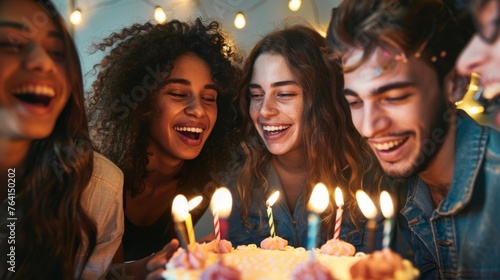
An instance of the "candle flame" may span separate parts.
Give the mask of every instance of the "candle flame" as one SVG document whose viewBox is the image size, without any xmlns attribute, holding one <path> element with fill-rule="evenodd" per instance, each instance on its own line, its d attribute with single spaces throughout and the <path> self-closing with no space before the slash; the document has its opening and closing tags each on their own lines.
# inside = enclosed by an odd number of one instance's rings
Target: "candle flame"
<svg viewBox="0 0 500 280">
<path fill-rule="evenodd" d="M 336 205 L 339 207 L 343 207 L 344 205 L 343 195 L 341 189 L 338 187 L 336 187 L 335 192 L 335 197 Z"/>
<path fill-rule="evenodd" d="M 394 214 L 394 210 L 393 203 L 391 197 L 387 191 L 383 191 L 380 195 L 380 205 L 382 213 L 385 218 L 392 218 L 392 217 Z"/>
<path fill-rule="evenodd" d="M 232 197 L 230 192 L 227 188 L 223 187 L 221 187 L 216 190 L 212 197 L 211 203 L 211 207 L 212 211 L 217 211 L 220 218 L 226 218 L 230 215 L 232 207 Z"/>
<path fill-rule="evenodd" d="M 274 205 L 274 204 L 277 200 L 279 196 L 279 191 L 274 192 L 271 196 L 270 196 L 266 202 L 267 207 L 270 207 Z"/>
<path fill-rule="evenodd" d="M 308 204 L 308 208 L 312 211 L 318 214 L 322 213 L 327 207 L 329 202 L 329 196 L 328 191 L 326 187 L 323 183 L 319 183 L 317 184 L 316 184 L 311 194 L 311 196 Z"/>
<path fill-rule="evenodd" d="M 189 213 L 188 204 L 187 200 L 185 196 L 180 194 L 175 197 L 173 201 L 172 208 L 172 214 L 175 222 L 184 222 L 186 219 Z"/>
<path fill-rule="evenodd" d="M 356 191 L 356 196 L 357 202 L 362 212 L 367 219 L 373 219 L 375 218 L 377 214 L 377 210 L 371 199 L 369 197 L 364 191 L 360 190 Z"/>
<path fill-rule="evenodd" d="M 201 196 L 197 196 L 192 199 L 190 201 L 189 199 L 188 206 L 190 212 L 192 210 L 200 204 L 203 199 L 203 197 Z"/>
</svg>

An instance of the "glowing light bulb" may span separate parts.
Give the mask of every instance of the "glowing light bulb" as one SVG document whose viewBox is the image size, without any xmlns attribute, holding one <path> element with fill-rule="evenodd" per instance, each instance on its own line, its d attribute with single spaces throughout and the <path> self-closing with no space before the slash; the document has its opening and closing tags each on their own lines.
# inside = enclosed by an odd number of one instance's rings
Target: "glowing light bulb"
<svg viewBox="0 0 500 280">
<path fill-rule="evenodd" d="M 301 6 L 302 2 L 302 0 L 290 0 L 288 6 L 290 10 L 295 12 L 299 10 Z"/>
<path fill-rule="evenodd" d="M 235 27 L 239 29 L 243 29 L 246 25 L 246 20 L 244 14 L 242 12 L 238 12 L 235 18 L 234 23 Z"/>
<path fill-rule="evenodd" d="M 81 23 L 82 19 L 82 14 L 80 9 L 75 9 L 70 16 L 70 22 L 74 25 L 79 25 Z"/>
<path fill-rule="evenodd" d="M 160 24 L 165 22 L 166 20 L 166 15 L 163 9 L 159 6 L 157 6 L 154 11 L 154 17 L 157 22 L 160 23 Z"/>
</svg>

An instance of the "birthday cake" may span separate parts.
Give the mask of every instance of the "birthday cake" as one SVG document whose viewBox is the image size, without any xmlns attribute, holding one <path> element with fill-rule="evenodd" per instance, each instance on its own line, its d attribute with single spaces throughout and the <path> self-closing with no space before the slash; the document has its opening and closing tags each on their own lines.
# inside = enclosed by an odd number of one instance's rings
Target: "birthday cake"
<svg viewBox="0 0 500 280">
<path fill-rule="evenodd" d="M 303 248 L 295 248 L 288 246 L 283 250 L 269 250 L 258 248 L 256 245 L 238 246 L 239 247 L 226 254 L 219 254 L 208 251 L 205 251 L 205 263 L 201 265 L 198 258 L 200 253 L 199 249 L 190 250 L 186 259 L 196 259 L 196 261 L 190 264 L 186 262 L 179 262 L 178 258 L 185 254 L 184 249 L 179 249 L 169 262 L 163 276 L 166 280 L 175 279 L 201 279 L 202 274 L 212 266 L 218 265 L 219 260 L 223 262 L 225 266 L 231 267 L 241 272 L 239 279 L 266 279 L 270 280 L 279 279 L 291 279 L 293 269 L 308 261 L 311 256 L 309 251 L 307 251 Z M 320 253 L 315 250 L 314 257 L 322 266 L 326 268 L 334 279 L 351 279 L 349 269 L 355 263 L 363 257 L 358 257 L 334 256 Z"/>
<path fill-rule="evenodd" d="M 419 276 L 417 271 L 408 260 L 403 260 L 393 252 L 376 252 L 371 255 L 358 254 L 354 256 L 336 256 L 322 253 L 318 248 L 312 253 L 302 248 L 285 247 L 281 250 L 271 250 L 259 248 L 255 245 L 240 246 L 228 252 L 215 253 L 222 244 L 212 242 L 207 244 L 196 244 L 190 247 L 189 253 L 182 249 L 178 250 L 170 260 L 163 275 L 164 279 L 184 279 L 188 280 L 195 279 L 264 279 L 268 280 L 281 279 L 303 279 L 307 274 L 307 279 L 337 279 L 342 280 L 361 279 L 365 276 L 357 272 L 366 270 L 366 266 L 377 267 L 377 263 L 382 262 L 392 267 L 390 272 L 384 272 L 384 279 L 415 279 Z M 371 271 L 370 275 L 377 275 L 377 271 Z M 392 278 L 387 273 L 393 274 Z"/>
</svg>

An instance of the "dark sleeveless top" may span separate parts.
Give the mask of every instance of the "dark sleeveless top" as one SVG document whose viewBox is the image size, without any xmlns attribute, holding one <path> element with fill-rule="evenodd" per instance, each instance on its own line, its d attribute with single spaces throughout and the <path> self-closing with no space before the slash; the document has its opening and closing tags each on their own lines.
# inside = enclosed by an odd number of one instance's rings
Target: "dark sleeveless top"
<svg viewBox="0 0 500 280">
<path fill-rule="evenodd" d="M 171 202 L 170 205 L 157 221 L 152 224 L 153 225 L 142 227 L 134 224 L 125 216 L 125 230 L 122 240 L 124 252 L 124 260 L 127 262 L 141 259 L 161 250 L 164 246 L 174 238 L 178 238 L 175 230 L 171 212 Z M 210 190 L 206 192 L 193 191 L 183 194 L 189 199 L 201 194 L 203 196 L 203 200 L 198 207 L 190 211 L 193 221 L 193 225 L 200 219 L 207 209 L 210 203 L 210 197 L 213 192 Z"/>
<path fill-rule="evenodd" d="M 144 227 L 134 225 L 125 215 L 125 231 L 122 239 L 124 251 L 124 260 L 127 261 L 139 260 L 161 250 L 172 238 L 177 238 L 171 216 L 171 206 L 167 210 L 156 222 L 149 226 Z"/>
</svg>

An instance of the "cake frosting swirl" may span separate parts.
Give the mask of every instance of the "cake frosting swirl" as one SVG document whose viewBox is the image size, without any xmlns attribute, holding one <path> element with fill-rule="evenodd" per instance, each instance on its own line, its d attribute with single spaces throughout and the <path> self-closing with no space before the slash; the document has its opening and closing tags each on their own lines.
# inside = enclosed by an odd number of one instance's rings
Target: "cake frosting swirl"
<svg viewBox="0 0 500 280">
<path fill-rule="evenodd" d="M 355 253 L 355 249 L 353 245 L 339 239 L 329 239 L 325 244 L 321 246 L 321 250 L 320 248 L 321 253 L 336 256 L 353 256 Z"/>
<path fill-rule="evenodd" d="M 209 252 L 215 252 L 213 253 L 223 254 L 230 253 L 232 250 L 232 243 L 229 241 L 224 239 L 220 239 L 220 240 L 215 239 L 210 242 L 204 244 L 204 248 Z"/>
<path fill-rule="evenodd" d="M 305 279 L 312 280 L 334 280 L 333 276 L 327 268 L 319 263 L 317 259 L 313 257 L 309 257 L 309 259 L 305 262 L 297 265 L 293 270 L 290 276 L 290 280 L 301 280 Z"/>
<path fill-rule="evenodd" d="M 180 247 L 174 254 L 171 259 L 169 263 L 173 268 L 177 268 L 196 269 L 204 268 L 207 256 L 206 252 L 200 244 L 194 243 L 189 246 L 189 250 L 187 251 Z"/>
<path fill-rule="evenodd" d="M 261 241 L 260 247 L 263 249 L 270 250 L 285 250 L 288 244 L 288 241 L 280 237 L 276 236 L 274 237 L 269 237 Z"/>
<path fill-rule="evenodd" d="M 411 262 L 403 258 L 389 249 L 385 249 L 381 251 L 376 251 L 366 257 L 361 259 L 353 265 L 350 269 L 351 276 L 353 280 L 370 279 L 384 279 L 407 280 L 417 279 L 419 275 L 418 269 L 414 268 Z"/>
<path fill-rule="evenodd" d="M 240 271 L 231 266 L 225 265 L 221 258 L 220 260 L 213 265 L 208 267 L 201 275 L 200 278 L 202 280 L 239 280 L 241 279 L 241 275 Z"/>
</svg>

